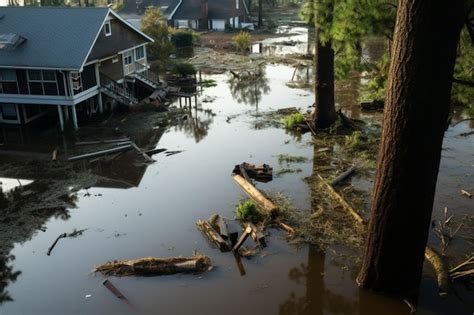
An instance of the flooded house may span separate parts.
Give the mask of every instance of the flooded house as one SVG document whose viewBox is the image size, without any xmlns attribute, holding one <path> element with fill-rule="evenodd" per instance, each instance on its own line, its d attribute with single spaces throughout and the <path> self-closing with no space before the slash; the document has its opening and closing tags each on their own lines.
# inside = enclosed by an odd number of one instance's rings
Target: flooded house
<svg viewBox="0 0 474 315">
<path fill-rule="evenodd" d="M 147 68 L 146 45 L 154 40 L 131 25 L 109 8 L 29 7 L 0 7 L 0 124 L 17 125 L 28 124 L 46 115 L 54 117 L 63 131 L 69 123 L 75 130 L 79 127 L 78 121 L 112 108 L 118 104 L 129 106 L 135 105 L 141 97 L 147 96 L 159 86 L 158 80 Z"/>
<path fill-rule="evenodd" d="M 168 6 L 165 12 L 170 25 L 179 28 L 189 28 L 199 30 L 223 30 L 227 27 L 238 29 L 252 26 L 252 23 L 249 23 L 248 14 L 249 13 L 245 1 L 241 0 L 179 0 L 173 5 Z"/>
</svg>

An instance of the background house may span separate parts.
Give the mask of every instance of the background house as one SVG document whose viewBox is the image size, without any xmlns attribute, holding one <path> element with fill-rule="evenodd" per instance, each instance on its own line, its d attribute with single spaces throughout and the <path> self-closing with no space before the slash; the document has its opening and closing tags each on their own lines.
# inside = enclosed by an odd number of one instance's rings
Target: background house
<svg viewBox="0 0 474 315">
<path fill-rule="evenodd" d="M 153 40 L 129 24 L 109 8 L 27 7 L 0 7 L 0 123 L 17 124 L 26 124 L 53 110 L 57 112 L 61 128 L 71 118 L 74 128 L 78 128 L 78 113 L 90 115 L 104 110 L 104 105 L 111 105 L 118 102 L 127 105 L 135 104 L 142 88 L 147 88 L 152 92 L 159 84 L 144 77 L 148 72 L 145 46 Z"/>
</svg>

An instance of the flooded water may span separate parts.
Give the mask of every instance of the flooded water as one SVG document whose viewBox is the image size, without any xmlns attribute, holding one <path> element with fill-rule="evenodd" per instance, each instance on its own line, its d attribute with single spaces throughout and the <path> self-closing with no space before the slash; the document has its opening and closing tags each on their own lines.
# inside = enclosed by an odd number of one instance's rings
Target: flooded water
<svg viewBox="0 0 474 315">
<path fill-rule="evenodd" d="M 218 314 L 409 314 L 409 308 L 401 301 L 374 295 L 357 287 L 354 280 L 358 270 L 356 265 L 343 266 L 332 251 L 324 253 L 311 246 L 293 246 L 288 244 L 282 231 L 271 229 L 267 248 L 251 259 L 242 259 L 246 274 L 241 276 L 233 255 L 211 248 L 195 226 L 197 219 L 206 219 L 215 212 L 233 220 L 235 206 L 245 195 L 229 175 L 235 165 L 243 162 L 271 164 L 278 171 L 278 153 L 307 157 L 309 161 L 297 165 L 301 172 L 282 175 L 258 187 L 266 191 L 282 191 L 299 210 L 311 211 L 310 191 L 304 179 L 312 174 L 314 147 L 309 144 L 310 134 L 299 137 L 286 133 L 282 128 L 266 124 L 264 114 L 280 108 L 297 107 L 304 111 L 313 103 L 314 96 L 311 89 L 290 88 L 288 84 L 294 75 L 294 68 L 280 65 L 265 66 L 263 79 L 253 82 L 236 82 L 231 74 L 203 76 L 216 81 L 217 86 L 203 89 L 198 108 L 181 114 L 174 123 L 165 124 L 163 116 L 154 112 L 134 113 L 118 117 L 116 121 L 140 126 L 128 134 L 142 146 L 146 144 L 182 153 L 168 156 L 160 154 L 154 156 L 155 164 L 143 165 L 133 152 L 108 161 L 78 165 L 100 177 L 100 181 L 88 188 L 79 190 L 64 208 L 35 212 L 34 207 L 24 215 L 0 224 L 3 255 L 14 255 L 6 265 L 0 264 L 3 274 L 15 281 L 0 285 L 0 314 Z M 435 203 L 434 218 L 447 205 L 457 217 L 472 216 L 472 199 L 459 197 L 459 188 L 473 191 L 474 137 L 463 137 L 458 134 L 472 129 L 466 122 L 447 131 Z M 102 284 L 103 276 L 89 274 L 95 265 L 111 260 L 147 257 L 190 256 L 196 251 L 208 255 L 216 268 L 200 275 L 110 278 L 112 282 L 131 302 L 131 306 L 116 298 Z M 474 304 L 470 293 L 459 289 L 460 300 L 454 296 L 444 299 L 439 298 L 434 276 L 428 266 L 420 291 L 418 314 L 471 314 Z M 14 155 L 15 150 L 22 151 L 16 145 L 5 159 L 12 166 L 29 165 L 13 176 L 3 168 L 0 175 L 4 193 L 22 185 L 22 191 L 39 191 L 37 186 L 51 174 L 32 175 L 37 168 L 27 163 L 24 154 Z M 92 124 L 83 127 L 80 135 L 89 138 L 124 134 Z M 87 228 L 81 237 L 61 239 L 49 257 L 45 253 L 59 234 Z M 44 139 L 37 149 L 50 155 L 51 148 L 65 146 L 62 137 Z M 355 100 L 350 93 L 338 101 L 355 117 L 366 117 L 353 107 Z M 72 187 L 75 179 L 66 177 L 60 184 L 65 188 Z M 65 140 L 70 151 L 75 151 L 74 138 Z M 36 227 L 26 216 L 37 216 L 41 221 Z M 464 246 L 451 250 L 464 250 Z"/>
</svg>

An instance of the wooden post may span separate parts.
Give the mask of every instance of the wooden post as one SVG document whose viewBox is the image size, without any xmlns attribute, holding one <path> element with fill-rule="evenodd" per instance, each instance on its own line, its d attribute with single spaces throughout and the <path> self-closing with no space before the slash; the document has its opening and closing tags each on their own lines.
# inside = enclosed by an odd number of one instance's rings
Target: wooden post
<svg viewBox="0 0 474 315">
<path fill-rule="evenodd" d="M 64 122 L 62 110 L 61 105 L 57 105 L 58 113 L 60 124 L 61 131 L 64 131 Z"/>
<path fill-rule="evenodd" d="M 72 114 L 74 130 L 78 130 L 78 125 L 77 118 L 76 109 L 75 105 L 72 105 Z"/>
</svg>

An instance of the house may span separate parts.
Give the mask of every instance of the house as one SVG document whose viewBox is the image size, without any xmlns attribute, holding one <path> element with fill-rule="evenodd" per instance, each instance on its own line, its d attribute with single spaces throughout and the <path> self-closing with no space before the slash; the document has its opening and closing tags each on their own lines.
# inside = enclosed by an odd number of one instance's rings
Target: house
<svg viewBox="0 0 474 315">
<path fill-rule="evenodd" d="M 147 68 L 146 46 L 152 39 L 129 24 L 115 12 L 108 8 L 33 7 L 0 7 L 0 124 L 27 124 L 48 113 L 54 112 L 63 131 L 66 123 L 72 120 L 73 129 L 78 129 L 78 112 L 83 116 L 104 111 L 104 107 L 109 108 L 117 103 L 131 106 L 137 103 L 137 99 L 145 91 L 149 93 L 159 86 L 159 82 Z"/>
<path fill-rule="evenodd" d="M 245 0 L 178 0 L 172 5 L 168 6 L 165 12 L 170 25 L 179 28 L 190 28 L 200 30 L 212 29 L 215 30 L 223 30 L 228 26 L 235 29 L 243 28 L 251 24 L 248 19 L 248 11 Z"/>
</svg>

